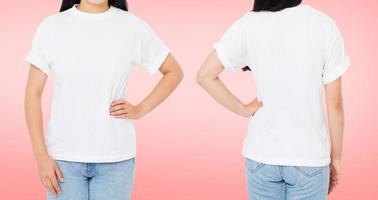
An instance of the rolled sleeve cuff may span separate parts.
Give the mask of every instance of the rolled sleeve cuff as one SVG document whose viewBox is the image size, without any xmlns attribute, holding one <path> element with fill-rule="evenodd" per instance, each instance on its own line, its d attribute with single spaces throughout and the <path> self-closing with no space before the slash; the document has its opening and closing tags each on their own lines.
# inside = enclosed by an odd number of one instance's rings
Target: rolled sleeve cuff
<svg viewBox="0 0 378 200">
<path fill-rule="evenodd" d="M 51 69 L 47 63 L 39 56 L 33 52 L 29 52 L 24 59 L 26 61 L 32 64 L 38 68 L 47 75 L 49 76 L 53 74 L 52 70 Z"/>
<path fill-rule="evenodd" d="M 323 76 L 323 83 L 326 84 L 333 82 L 335 80 L 345 73 L 349 67 L 350 63 L 350 58 L 347 56 L 346 55 L 342 63 L 334 69 L 329 72 L 325 73 Z"/>
<path fill-rule="evenodd" d="M 223 44 L 219 42 L 215 44 L 214 47 L 215 50 L 219 59 L 223 65 L 225 69 L 230 70 L 236 70 L 236 69 L 231 63 L 228 55 L 227 54 L 226 48 L 222 45 Z"/>
<path fill-rule="evenodd" d="M 159 53 L 151 64 L 152 65 L 148 66 L 147 70 L 150 75 L 152 75 L 156 72 L 158 71 L 158 70 L 164 62 L 168 56 L 170 52 L 170 49 L 168 47 L 164 46 L 160 51 L 160 53 Z"/>
</svg>

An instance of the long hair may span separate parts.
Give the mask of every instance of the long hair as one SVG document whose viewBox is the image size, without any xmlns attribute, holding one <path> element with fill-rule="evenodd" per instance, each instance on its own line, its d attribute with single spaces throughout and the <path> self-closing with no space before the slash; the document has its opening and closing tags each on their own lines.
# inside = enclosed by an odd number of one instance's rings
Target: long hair
<svg viewBox="0 0 378 200">
<path fill-rule="evenodd" d="M 127 2 L 126 0 L 108 0 L 109 5 L 111 5 L 120 9 L 125 10 L 123 11 L 128 11 L 128 7 Z M 80 0 L 63 0 L 61 5 L 60 12 L 64 11 L 69 9 L 76 4 L 79 4 L 80 2 Z"/>
<path fill-rule="evenodd" d="M 273 12 L 282 10 L 286 8 L 298 6 L 302 1 L 303 0 L 255 0 L 254 2 L 253 11 L 273 11 Z"/>
<path fill-rule="evenodd" d="M 262 11 L 270 11 L 274 12 L 282 10 L 287 8 L 294 7 L 300 4 L 301 4 L 302 0 L 255 0 L 254 3 L 253 10 L 251 10 L 255 12 Z M 242 68 L 243 71 L 251 71 L 250 67 L 248 66 Z"/>
</svg>

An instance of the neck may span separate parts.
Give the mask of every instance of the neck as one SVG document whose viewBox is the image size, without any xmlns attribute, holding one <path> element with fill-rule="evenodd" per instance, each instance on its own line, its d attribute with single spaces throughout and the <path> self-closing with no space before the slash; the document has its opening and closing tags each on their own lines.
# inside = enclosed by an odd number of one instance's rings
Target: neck
<svg viewBox="0 0 378 200">
<path fill-rule="evenodd" d="M 99 13 L 104 12 L 109 9 L 109 6 L 108 1 L 104 1 L 103 3 L 97 4 L 92 3 L 86 0 L 81 0 L 79 5 L 76 7 L 80 10 L 84 12 L 93 13 Z"/>
</svg>

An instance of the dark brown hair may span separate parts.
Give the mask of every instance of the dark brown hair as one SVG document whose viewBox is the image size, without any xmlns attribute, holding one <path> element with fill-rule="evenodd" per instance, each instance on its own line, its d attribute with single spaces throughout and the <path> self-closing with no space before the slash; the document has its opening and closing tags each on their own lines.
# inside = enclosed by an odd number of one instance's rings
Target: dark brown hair
<svg viewBox="0 0 378 200">
<path fill-rule="evenodd" d="M 111 5 L 115 7 L 119 8 L 125 11 L 128 11 L 127 1 L 125 0 L 108 0 L 109 5 Z M 64 11 L 69 9 L 76 4 L 79 4 L 80 2 L 80 0 L 63 0 L 61 5 L 60 12 Z"/>
<path fill-rule="evenodd" d="M 270 11 L 274 12 L 282 10 L 286 8 L 294 7 L 300 4 L 301 4 L 302 0 L 255 0 L 254 3 L 253 10 L 251 10 L 255 12 L 264 11 Z M 246 66 L 241 69 L 244 71 L 251 71 L 250 67 L 248 66 Z"/>
</svg>

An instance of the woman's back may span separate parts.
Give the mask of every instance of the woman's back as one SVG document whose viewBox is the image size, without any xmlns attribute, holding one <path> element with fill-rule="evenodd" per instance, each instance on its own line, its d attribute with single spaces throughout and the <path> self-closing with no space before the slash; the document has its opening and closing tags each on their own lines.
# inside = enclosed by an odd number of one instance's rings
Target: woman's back
<svg viewBox="0 0 378 200">
<path fill-rule="evenodd" d="M 258 99 L 265 105 L 257 111 L 250 121 L 249 132 L 244 142 L 243 155 L 251 159 L 270 164 L 291 165 L 321 165 L 329 163 L 329 148 L 325 121 L 322 107 L 323 85 L 334 80 L 345 71 L 349 60 L 344 54 L 343 41 L 335 23 L 326 15 L 307 5 L 302 4 L 295 7 L 287 8 L 277 12 L 264 11 L 247 13 L 232 25 L 215 47 L 219 57 L 226 68 L 239 68 L 243 66 L 250 66 L 256 81 Z"/>
</svg>

